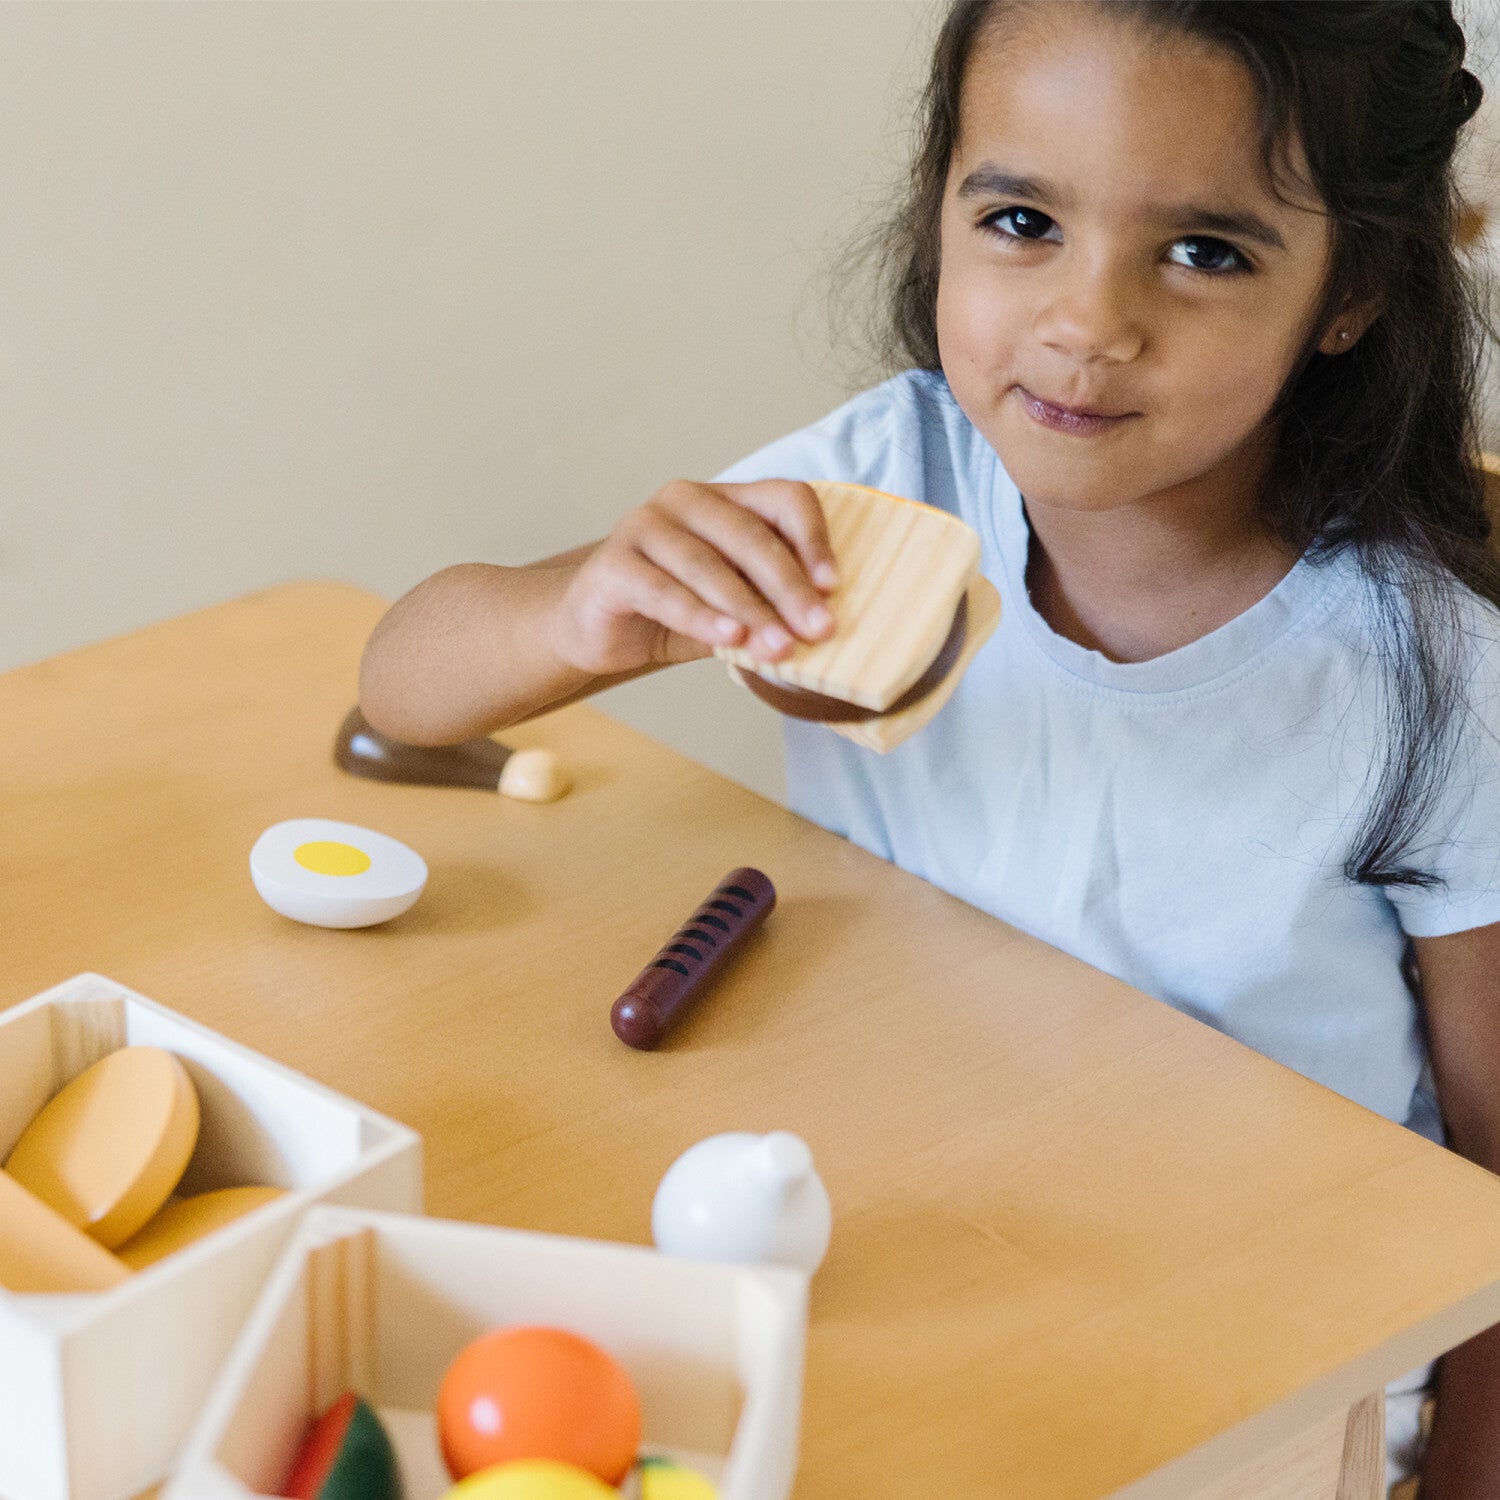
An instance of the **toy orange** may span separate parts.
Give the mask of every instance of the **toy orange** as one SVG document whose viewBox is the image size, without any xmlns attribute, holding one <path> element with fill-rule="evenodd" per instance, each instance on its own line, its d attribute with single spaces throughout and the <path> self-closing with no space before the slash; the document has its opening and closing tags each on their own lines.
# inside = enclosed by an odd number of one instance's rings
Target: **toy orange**
<svg viewBox="0 0 1500 1500">
<path fill-rule="evenodd" d="M 549 1459 L 577 1465 L 609 1484 L 619 1484 L 635 1460 L 641 1436 L 640 1403 L 632 1380 L 621 1365 L 595 1344 L 564 1329 L 530 1326 L 496 1330 L 472 1342 L 458 1355 L 444 1377 L 436 1405 L 444 1458 L 455 1480 L 489 1466 L 524 1459 Z"/>
</svg>

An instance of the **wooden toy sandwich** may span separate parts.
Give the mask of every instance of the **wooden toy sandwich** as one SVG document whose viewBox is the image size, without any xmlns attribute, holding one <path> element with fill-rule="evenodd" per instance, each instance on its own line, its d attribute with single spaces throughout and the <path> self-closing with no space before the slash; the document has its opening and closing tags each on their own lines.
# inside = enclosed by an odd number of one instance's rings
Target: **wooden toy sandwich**
<svg viewBox="0 0 1500 1500">
<path fill-rule="evenodd" d="M 974 529 L 942 510 L 858 485 L 814 480 L 811 485 L 823 508 L 841 583 L 828 602 L 837 622 L 833 636 L 819 643 L 799 643 L 788 657 L 774 664 L 758 663 L 745 648 L 718 648 L 736 680 L 786 715 L 823 722 L 849 739 L 882 753 L 892 749 L 930 721 L 947 701 L 973 657 L 997 625 L 1002 607 L 996 589 L 979 574 L 980 544 Z"/>
</svg>

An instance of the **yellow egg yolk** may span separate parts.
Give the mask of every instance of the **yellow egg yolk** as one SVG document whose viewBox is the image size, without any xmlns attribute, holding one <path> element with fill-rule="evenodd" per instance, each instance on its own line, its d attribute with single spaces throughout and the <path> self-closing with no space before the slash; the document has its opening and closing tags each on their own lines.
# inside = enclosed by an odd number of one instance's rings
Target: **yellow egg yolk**
<svg viewBox="0 0 1500 1500">
<path fill-rule="evenodd" d="M 300 866 L 314 873 L 335 876 L 351 876 L 361 874 L 371 867 L 372 861 L 364 851 L 352 845 L 331 841 L 316 841 L 303 844 L 295 849 L 293 857 Z"/>
</svg>

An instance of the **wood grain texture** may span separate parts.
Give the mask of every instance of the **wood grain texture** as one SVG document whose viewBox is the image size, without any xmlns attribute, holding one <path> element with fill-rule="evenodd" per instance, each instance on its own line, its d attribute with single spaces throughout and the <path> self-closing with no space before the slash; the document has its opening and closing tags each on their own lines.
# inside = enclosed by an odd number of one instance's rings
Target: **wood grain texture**
<svg viewBox="0 0 1500 1500">
<path fill-rule="evenodd" d="M 1385 1397 L 1383 1391 L 1366 1397 L 1351 1408 L 1345 1424 L 1342 1465 L 1336 1500 L 1381 1500 L 1385 1490 L 1386 1460 L 1385 1421 Z"/>
<path fill-rule="evenodd" d="M 476 792 L 385 786 L 338 773 L 330 752 L 380 600 L 333 584 L 275 590 L 0 678 L 0 921 L 0 1002 L 21 998 L 84 966 L 104 971 L 422 1132 L 430 1213 L 647 1244 L 651 1195 L 668 1164 L 696 1139 L 725 1129 L 792 1129 L 809 1141 L 835 1207 L 833 1246 L 812 1290 L 799 1500 L 1070 1500 L 1188 1495 L 1500 1318 L 1500 1181 L 1128 988 L 1020 934 L 581 705 L 510 732 L 514 742 L 554 748 L 578 773 L 572 796 L 534 807 Z M 307 814 L 343 819 L 387 832 L 423 853 L 433 873 L 423 900 L 388 927 L 346 933 L 298 926 L 268 912 L 249 886 L 247 850 L 272 821 Z M 778 910 L 724 979 L 659 1053 L 632 1052 L 610 1033 L 609 1004 L 704 889 L 742 862 L 764 869 L 778 885 Z"/>
<path fill-rule="evenodd" d="M 1482 460 L 1482 474 L 1485 487 L 1485 500 L 1492 520 L 1500 524 L 1500 455 L 1484 454 Z"/>
<path fill-rule="evenodd" d="M 815 481 L 812 486 L 821 501 L 841 582 L 828 601 L 836 622 L 835 634 L 823 642 L 798 644 L 786 659 L 771 665 L 758 663 L 745 648 L 717 648 L 715 655 L 732 664 L 781 682 L 827 694 L 878 711 L 888 708 L 927 670 L 948 635 L 958 602 L 979 568 L 980 546 L 977 534 L 963 522 L 939 509 L 857 485 Z"/>
<path fill-rule="evenodd" d="M 307 1262 L 308 1387 L 312 1394 L 312 1409 L 320 1415 L 348 1390 L 367 1396 L 373 1389 L 374 1356 L 376 1323 L 373 1293 L 375 1241 L 372 1230 L 360 1230 L 309 1251 Z"/>
<path fill-rule="evenodd" d="M 1347 1500 L 1339 1491 L 1347 1415 L 1336 1412 L 1289 1439 L 1268 1449 L 1195 1493 L 1192 1500 L 1336 1500 Z"/>
<path fill-rule="evenodd" d="M 967 627 L 964 645 L 946 677 L 929 692 L 905 709 L 869 720 L 829 725 L 830 729 L 857 743 L 883 753 L 903 742 L 932 720 L 950 698 L 977 652 L 994 632 L 1003 611 L 999 592 L 987 578 L 977 575 L 970 582 L 967 592 Z"/>
</svg>

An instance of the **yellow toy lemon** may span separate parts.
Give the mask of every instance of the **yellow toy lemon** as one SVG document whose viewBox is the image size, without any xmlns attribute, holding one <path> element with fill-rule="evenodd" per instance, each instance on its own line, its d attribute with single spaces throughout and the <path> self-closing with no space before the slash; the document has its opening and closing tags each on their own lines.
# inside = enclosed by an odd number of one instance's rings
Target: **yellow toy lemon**
<svg viewBox="0 0 1500 1500">
<path fill-rule="evenodd" d="M 620 1500 L 620 1492 L 584 1469 L 559 1460 L 528 1459 L 496 1465 L 474 1473 L 449 1490 L 443 1500 Z"/>
<path fill-rule="evenodd" d="M 698 1472 L 665 1458 L 645 1458 L 639 1464 L 640 1480 L 640 1500 L 717 1500 L 717 1494 L 712 1484 Z"/>
</svg>

